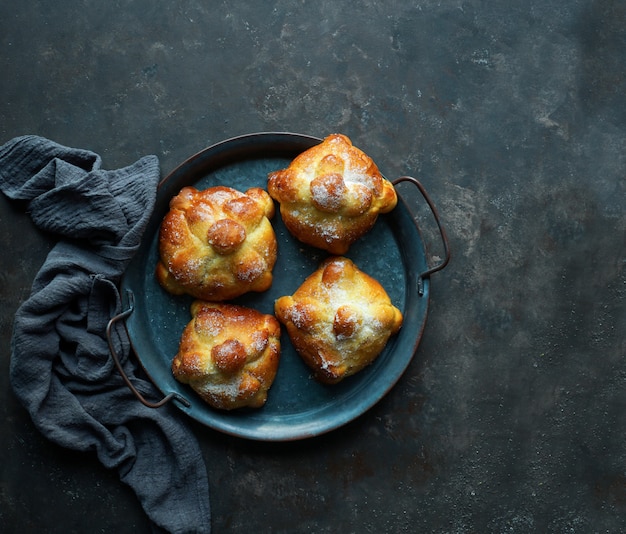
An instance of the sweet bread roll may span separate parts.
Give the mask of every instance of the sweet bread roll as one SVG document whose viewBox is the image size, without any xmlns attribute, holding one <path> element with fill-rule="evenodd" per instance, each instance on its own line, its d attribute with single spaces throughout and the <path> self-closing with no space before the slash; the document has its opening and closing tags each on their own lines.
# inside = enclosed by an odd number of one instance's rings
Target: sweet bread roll
<svg viewBox="0 0 626 534">
<path fill-rule="evenodd" d="M 259 408 L 265 404 L 268 392 L 275 378 L 280 358 L 280 325 L 274 316 L 245 307 L 231 304 L 198 301 L 193 302 L 191 309 L 192 319 L 183 331 L 178 352 L 172 361 L 172 371 L 176 380 L 189 385 L 204 401 L 215 408 L 227 410 L 244 407 Z"/>
<path fill-rule="evenodd" d="M 274 204 L 268 193 L 259 188 L 250 188 L 244 194 L 230 187 L 216 186 L 200 191 L 193 187 L 185 187 L 170 201 L 170 209 L 162 221 L 159 237 L 160 260 L 157 264 L 156 273 L 157 281 L 171 294 L 189 294 L 197 298 L 210 301 L 221 301 L 234 298 L 250 291 L 265 291 L 272 285 L 272 270 L 276 262 L 277 250 L 276 236 L 269 220 L 274 214 Z"/>
<path fill-rule="evenodd" d="M 320 382 L 332 384 L 358 372 L 374 361 L 384 348 L 390 336 L 398 332 L 403 320 L 402 313 L 391 302 L 389 297 L 379 282 L 357 268 L 351 260 L 343 257 L 330 257 L 313 274 L 308 277 L 292 296 L 281 296 L 275 303 L 275 315 L 286 326 L 290 339 L 296 350 Z"/>
<path fill-rule="evenodd" d="M 280 203 L 280 212 L 286 227 L 296 238 L 305 243 L 337 255 L 345 254 L 353 243 L 372 228 L 379 214 L 391 211 L 397 205 L 397 196 L 393 185 L 382 176 L 372 159 L 353 145 L 348 137 L 340 134 L 334 134 L 325 138 L 323 142 L 307 150 L 295 158 L 287 168 L 270 174 L 268 178 L 268 191 L 271 197 Z"/>
</svg>

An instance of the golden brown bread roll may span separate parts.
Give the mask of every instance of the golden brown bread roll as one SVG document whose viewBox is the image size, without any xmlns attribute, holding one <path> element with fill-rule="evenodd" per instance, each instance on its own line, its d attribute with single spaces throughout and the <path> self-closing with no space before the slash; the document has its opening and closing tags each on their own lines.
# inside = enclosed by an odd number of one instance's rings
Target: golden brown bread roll
<svg viewBox="0 0 626 534">
<path fill-rule="evenodd" d="M 171 294 L 189 294 L 197 298 L 210 301 L 220 301 L 234 298 L 250 291 L 266 291 L 272 284 L 272 270 L 276 262 L 277 250 L 276 238 L 269 220 L 274 214 L 274 204 L 268 193 L 259 188 L 252 188 L 243 193 L 228 187 L 216 186 L 200 191 L 192 187 L 185 187 L 170 201 L 170 209 L 162 221 L 159 237 L 160 260 L 157 264 L 156 273 L 157 281 Z"/>
<path fill-rule="evenodd" d="M 402 313 L 391 302 L 383 287 L 374 279 L 358 269 L 352 261 L 343 257 L 330 257 L 313 274 L 308 277 L 292 296 L 281 296 L 275 303 L 275 316 L 285 325 L 293 345 L 304 361 L 313 371 L 316 378 L 321 382 L 331 384 L 356 373 L 374 361 L 384 348 L 390 336 L 398 332 L 403 320 Z"/>
<path fill-rule="evenodd" d="M 172 361 L 172 371 L 176 380 L 189 385 L 203 400 L 213 407 L 226 410 L 244 407 L 259 408 L 265 404 L 268 392 L 275 378 L 280 358 L 280 326 L 275 317 L 246 307 L 231 304 L 206 302 L 197 300 L 191 306 L 192 319 L 183 331 L 178 352 Z"/>
<path fill-rule="evenodd" d="M 284 222 L 289 231 L 302 242 L 328 251 L 337 255 L 345 254 L 353 243 L 372 228 L 379 214 L 391 211 L 397 205 L 397 196 L 393 185 L 382 176 L 372 159 L 353 145 L 347 136 L 339 134 L 334 134 L 325 138 L 323 142 L 307 150 L 295 158 L 287 168 L 270 174 L 268 178 L 268 191 L 271 197 L 280 203 L 280 211 Z"/>
</svg>

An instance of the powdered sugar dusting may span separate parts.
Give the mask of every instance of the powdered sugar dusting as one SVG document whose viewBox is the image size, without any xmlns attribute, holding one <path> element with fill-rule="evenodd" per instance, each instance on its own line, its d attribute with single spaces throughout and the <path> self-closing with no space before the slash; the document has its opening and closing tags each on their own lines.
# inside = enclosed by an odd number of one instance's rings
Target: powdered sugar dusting
<svg viewBox="0 0 626 534">
<path fill-rule="evenodd" d="M 262 258 L 258 257 L 255 261 L 251 261 L 247 263 L 241 262 L 237 265 L 236 274 L 237 279 L 247 282 L 251 282 L 255 280 L 261 276 L 266 270 L 266 264 Z"/>
<path fill-rule="evenodd" d="M 253 332 L 252 337 L 252 349 L 256 354 L 260 354 L 264 352 L 267 347 L 269 342 L 267 330 L 263 330 L 261 331 L 257 331 Z"/>
<path fill-rule="evenodd" d="M 296 303 L 289 310 L 289 318 L 296 328 L 301 329 L 305 328 L 309 321 L 308 314 L 306 310 L 303 306 Z"/>
<path fill-rule="evenodd" d="M 228 399 L 230 401 L 236 400 L 239 394 L 241 378 L 236 378 L 230 382 L 212 383 L 210 385 L 210 390 L 207 386 L 207 390 L 211 396 L 224 398 Z"/>
<path fill-rule="evenodd" d="M 334 194 L 323 184 L 313 182 L 311 188 L 312 196 L 314 201 L 319 208 L 330 211 L 338 211 L 341 206 L 343 197 L 342 195 Z"/>
</svg>

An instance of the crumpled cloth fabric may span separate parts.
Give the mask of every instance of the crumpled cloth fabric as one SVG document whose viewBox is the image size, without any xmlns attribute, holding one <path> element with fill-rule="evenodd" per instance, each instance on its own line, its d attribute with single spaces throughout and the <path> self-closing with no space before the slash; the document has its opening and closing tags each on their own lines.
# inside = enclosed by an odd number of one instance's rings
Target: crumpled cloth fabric
<svg viewBox="0 0 626 534">
<path fill-rule="evenodd" d="M 64 447 L 81 451 L 94 451 L 103 465 L 118 472 L 121 480 L 134 490 L 155 530 L 176 533 L 210 533 L 209 489 L 205 464 L 196 438 L 175 407 L 168 405 L 155 409 L 146 407 L 135 398 L 117 370 L 110 354 L 106 333 L 107 322 L 123 309 L 117 286 L 126 266 L 138 248 L 146 224 L 153 210 L 159 176 L 159 162 L 156 156 L 146 156 L 126 168 L 102 171 L 100 156 L 87 150 L 69 148 L 39 136 L 24 136 L 13 139 L 0 147 L 0 189 L 10 198 L 25 201 L 32 220 L 39 228 L 57 235 L 58 239 L 35 278 L 30 296 L 19 308 L 15 316 L 11 349 L 10 376 L 14 392 L 28 412 L 37 428 L 50 440 Z M 131 349 L 123 326 L 117 322 L 113 334 L 113 344 L 132 383 L 147 398 L 157 400 L 162 396 L 151 383 L 143 379 L 129 356 Z"/>
</svg>

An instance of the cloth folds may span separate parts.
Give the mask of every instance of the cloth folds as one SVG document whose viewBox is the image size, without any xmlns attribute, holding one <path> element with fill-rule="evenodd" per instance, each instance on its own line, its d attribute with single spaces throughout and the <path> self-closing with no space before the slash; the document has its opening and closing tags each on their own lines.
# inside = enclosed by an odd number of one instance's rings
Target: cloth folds
<svg viewBox="0 0 626 534">
<path fill-rule="evenodd" d="M 121 480 L 134 490 L 148 516 L 157 527 L 173 533 L 210 533 L 209 489 L 205 465 L 197 440 L 176 409 L 168 405 L 155 409 L 147 408 L 134 397 L 118 373 L 110 354 L 105 330 L 109 319 L 121 311 L 121 301 L 117 286 L 127 264 L 137 250 L 146 224 L 153 210 L 159 176 L 159 163 L 156 156 L 145 156 L 129 167 L 110 171 L 101 169 L 101 157 L 89 151 L 65 147 L 42 137 L 23 135 L 0 147 L 0 188 L 9 198 L 27 201 L 32 221 L 42 229 L 57 235 L 59 240 L 50 252 L 34 281 L 31 294 L 15 313 L 10 370 L 12 388 L 39 430 L 51 440 L 62 446 L 81 451 L 94 451 L 104 466 L 118 471 Z M 142 379 L 129 356 L 131 346 L 120 324 L 114 331 L 114 343 L 127 374 L 137 389 L 148 398 L 158 399 L 160 394 L 152 384 Z"/>
</svg>

